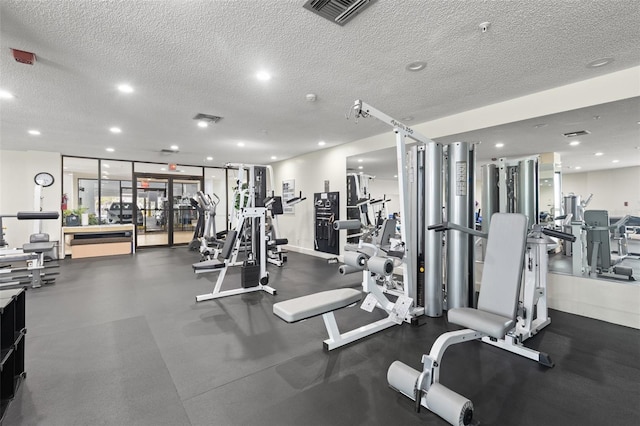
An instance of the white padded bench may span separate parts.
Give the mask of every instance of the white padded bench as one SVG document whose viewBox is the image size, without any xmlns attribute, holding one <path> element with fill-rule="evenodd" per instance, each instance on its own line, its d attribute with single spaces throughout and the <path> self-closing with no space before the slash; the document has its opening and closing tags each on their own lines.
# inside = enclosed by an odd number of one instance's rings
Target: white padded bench
<svg viewBox="0 0 640 426">
<path fill-rule="evenodd" d="M 274 314 L 287 322 L 291 323 L 322 315 L 329 337 L 323 344 L 325 351 L 329 351 L 347 344 L 378 331 L 388 327 L 393 323 L 387 319 L 381 320 L 375 323 L 364 332 L 360 328 L 341 334 L 335 321 L 334 311 L 358 303 L 361 299 L 362 295 L 361 291 L 350 288 L 329 290 L 276 303 L 273 307 Z"/>
<path fill-rule="evenodd" d="M 291 323 L 306 319 L 349 306 L 360 301 L 362 293 L 360 291 L 350 288 L 339 289 L 324 291 L 276 303 L 273 307 L 273 313 L 285 321 Z"/>
</svg>

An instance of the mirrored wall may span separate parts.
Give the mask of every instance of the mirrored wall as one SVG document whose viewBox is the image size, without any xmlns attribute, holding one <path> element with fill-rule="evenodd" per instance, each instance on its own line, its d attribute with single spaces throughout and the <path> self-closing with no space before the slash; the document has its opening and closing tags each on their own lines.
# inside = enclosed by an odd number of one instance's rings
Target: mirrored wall
<svg viewBox="0 0 640 426">
<path fill-rule="evenodd" d="M 477 171 L 476 176 L 476 193 L 477 209 L 481 209 L 482 190 L 480 166 L 490 163 L 498 164 L 500 158 L 515 159 L 539 155 L 538 191 L 540 217 L 543 222 L 552 222 L 553 218 L 564 214 L 563 197 L 570 195 L 581 196 L 583 201 L 593 194 L 591 202 L 585 209 L 607 210 L 611 222 L 628 215 L 640 217 L 640 127 L 638 121 L 640 110 L 640 97 L 619 101 L 449 136 L 435 139 L 439 143 L 448 144 L 458 141 L 472 142 L 476 144 Z M 376 177 L 369 180 L 368 188 L 371 198 L 391 197 L 390 210 L 396 209 L 393 203 L 397 198 L 397 168 L 395 147 L 362 154 L 347 158 L 347 173 Z M 557 256 L 551 263 L 552 270 L 569 273 L 571 260 Z M 640 231 L 637 236 L 628 235 L 629 252 L 640 253 Z M 614 250 L 611 255 L 615 258 L 618 254 Z M 390 134 L 390 144 L 394 138 Z"/>
</svg>

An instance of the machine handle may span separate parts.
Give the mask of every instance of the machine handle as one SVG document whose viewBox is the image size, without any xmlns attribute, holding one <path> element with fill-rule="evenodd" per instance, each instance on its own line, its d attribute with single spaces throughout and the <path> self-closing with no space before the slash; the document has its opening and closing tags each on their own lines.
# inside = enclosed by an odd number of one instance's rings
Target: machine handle
<svg viewBox="0 0 640 426">
<path fill-rule="evenodd" d="M 22 212 L 17 212 L 16 216 L 18 220 L 27 220 L 50 219 L 59 219 L 59 213 L 55 211 L 45 211 L 41 212 L 37 211 L 24 211 Z"/>
<path fill-rule="evenodd" d="M 576 241 L 576 237 L 572 234 L 546 228 L 542 228 L 542 233 L 548 236 L 557 238 L 569 241 L 570 242 L 574 242 Z"/>
<path fill-rule="evenodd" d="M 435 230 L 436 232 L 440 232 L 445 231 L 449 229 L 448 222 L 443 222 L 438 224 L 432 225 L 427 227 L 428 230 Z"/>
</svg>

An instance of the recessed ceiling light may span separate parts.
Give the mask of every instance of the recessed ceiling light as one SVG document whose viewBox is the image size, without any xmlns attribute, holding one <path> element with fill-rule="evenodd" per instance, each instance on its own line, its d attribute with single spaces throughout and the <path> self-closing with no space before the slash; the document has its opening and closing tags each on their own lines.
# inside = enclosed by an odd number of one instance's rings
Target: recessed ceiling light
<svg viewBox="0 0 640 426">
<path fill-rule="evenodd" d="M 576 166 L 573 168 L 577 170 L 581 169 L 581 166 Z"/>
<path fill-rule="evenodd" d="M 110 165 L 105 163 L 106 164 L 102 164 L 102 166 L 106 168 L 110 168 Z"/>
<path fill-rule="evenodd" d="M 112 127 L 109 129 L 112 133 L 116 133 L 117 134 L 122 132 L 122 130 L 120 128 L 116 127 Z"/>
<path fill-rule="evenodd" d="M 426 68 L 426 62 L 422 61 L 415 61 L 406 65 L 406 67 L 405 67 L 407 71 L 415 72 L 420 71 Z"/>
<path fill-rule="evenodd" d="M 580 145 L 580 141 L 579 141 L 575 140 L 577 141 L 572 141 L 568 144 L 571 146 L 576 146 Z"/>
<path fill-rule="evenodd" d="M 327 143 L 324 141 L 319 141 L 318 144 L 319 146 L 323 146 Z"/>
<path fill-rule="evenodd" d="M 115 150 L 115 149 L 110 147 L 105 149 L 107 150 L 105 151 L 110 152 L 114 152 Z"/>
<path fill-rule="evenodd" d="M 237 145 L 239 147 L 244 147 L 245 145 L 246 144 L 242 142 L 238 142 Z"/>
<path fill-rule="evenodd" d="M 107 176 L 102 176 L 102 179 L 108 180 L 110 178 Z"/>
<path fill-rule="evenodd" d="M 166 169 L 167 168 L 163 167 L 159 170 L 164 171 L 166 171 Z"/>
<path fill-rule="evenodd" d="M 102 172 L 104 176 L 105 175 L 109 175 L 109 172 L 105 170 L 105 171 Z"/>
<path fill-rule="evenodd" d="M 399 176 L 397 175 L 392 176 L 395 178 L 396 178 Z"/>
<path fill-rule="evenodd" d="M 495 146 L 496 148 L 500 148 L 504 147 L 504 143 L 496 143 Z"/>
<path fill-rule="evenodd" d="M 28 132 L 31 136 L 32 135 L 36 136 L 41 135 L 41 132 L 37 130 L 28 130 Z"/>
<path fill-rule="evenodd" d="M 414 117 L 412 116 L 405 116 L 407 117 L 403 117 L 402 120 L 405 121 L 410 121 L 414 120 Z"/>
<path fill-rule="evenodd" d="M 205 128 L 209 127 L 208 126 L 208 123 L 206 121 L 202 121 L 202 120 L 197 122 L 198 127 Z"/>
<path fill-rule="evenodd" d="M 596 68 L 604 66 L 609 64 L 613 62 L 614 58 L 610 57 L 606 57 L 604 58 L 596 59 L 596 60 L 589 62 L 586 66 L 589 68 Z"/>
<path fill-rule="evenodd" d="M 267 81 L 271 79 L 271 75 L 268 72 L 264 71 L 260 71 L 256 74 L 256 78 L 261 81 Z"/>
<path fill-rule="evenodd" d="M 597 156 L 601 156 L 605 154 L 602 152 L 597 152 L 593 155 Z"/>
<path fill-rule="evenodd" d="M 617 160 L 612 160 L 612 163 L 617 163 L 620 161 L 616 159 Z"/>
<path fill-rule="evenodd" d="M 358 159 L 357 161 L 361 163 L 362 161 L 363 163 L 363 159 Z"/>
<path fill-rule="evenodd" d="M 277 158 L 277 156 L 271 156 L 271 160 L 276 160 Z"/>
<path fill-rule="evenodd" d="M 65 166 L 64 165 L 63 170 L 67 170 L 68 168 L 69 167 Z"/>
<path fill-rule="evenodd" d="M 185 171 L 186 170 L 182 169 L 181 168 L 180 173 L 185 173 Z"/>
<path fill-rule="evenodd" d="M 358 166 L 358 169 L 362 170 L 363 168 L 363 166 Z"/>
<path fill-rule="evenodd" d="M 134 91 L 133 87 L 127 84 L 121 84 L 117 87 L 120 92 L 125 93 L 131 93 Z"/>
<path fill-rule="evenodd" d="M 0 90 L 0 99 L 13 99 L 15 96 L 11 93 L 7 91 L 3 90 Z"/>
<path fill-rule="evenodd" d="M 171 145 L 170 148 L 171 150 L 176 151 L 180 148 L 176 145 Z"/>
<path fill-rule="evenodd" d="M 207 157 L 206 158 L 207 161 L 212 161 L 213 159 L 213 157 L 211 156 L 209 156 Z"/>
<path fill-rule="evenodd" d="M 533 126 L 535 128 L 542 128 L 548 126 L 548 124 L 544 123 L 540 123 Z"/>
</svg>

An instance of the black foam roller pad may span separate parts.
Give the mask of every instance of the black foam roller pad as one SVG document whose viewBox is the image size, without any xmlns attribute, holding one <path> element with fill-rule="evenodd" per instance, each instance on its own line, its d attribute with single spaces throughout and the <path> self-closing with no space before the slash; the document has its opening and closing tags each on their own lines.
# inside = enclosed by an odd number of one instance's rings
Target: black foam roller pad
<svg viewBox="0 0 640 426">
<path fill-rule="evenodd" d="M 27 220 L 50 219 L 59 219 L 59 213 L 55 211 L 44 211 L 40 212 L 36 211 L 26 211 L 24 212 L 18 212 L 16 216 L 18 220 Z"/>
</svg>

